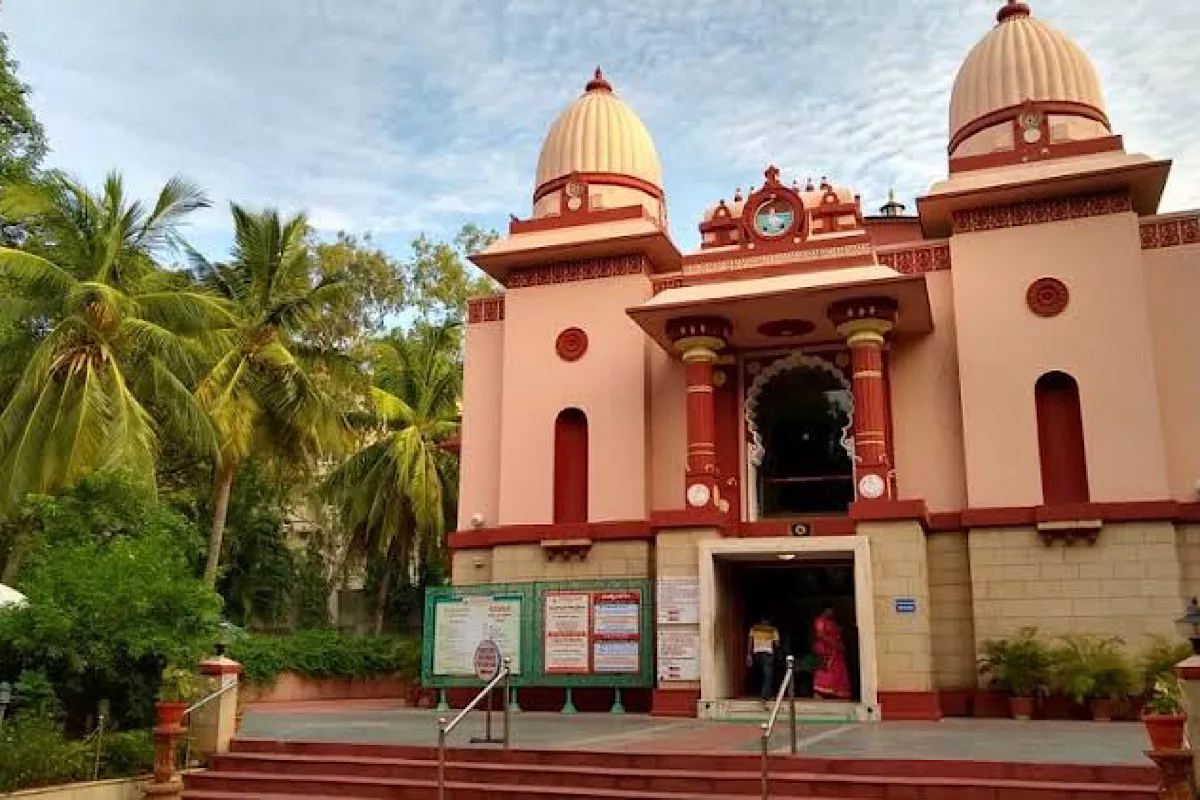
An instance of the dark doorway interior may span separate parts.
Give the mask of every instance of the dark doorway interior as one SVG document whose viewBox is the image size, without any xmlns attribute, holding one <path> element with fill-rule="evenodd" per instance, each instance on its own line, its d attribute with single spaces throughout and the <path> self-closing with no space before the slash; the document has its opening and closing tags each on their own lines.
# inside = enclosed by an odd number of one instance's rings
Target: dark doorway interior
<svg viewBox="0 0 1200 800">
<path fill-rule="evenodd" d="M 739 601 L 733 605 L 740 611 L 741 634 L 732 637 L 736 652 L 731 660 L 734 697 L 758 697 L 759 677 L 755 670 L 746 666 L 747 635 L 752 626 L 766 617 L 779 631 L 781 640 L 775 670 L 776 682 L 785 674 L 784 660 L 787 654 L 795 655 L 800 668 L 797 674 L 797 696 L 811 698 L 814 658 L 808 658 L 813 652 L 815 621 L 825 608 L 832 608 L 843 637 L 853 700 L 860 699 L 859 648 L 855 609 L 853 561 L 845 560 L 757 562 L 727 561 L 728 581 L 722 583 L 738 594 Z"/>
<path fill-rule="evenodd" d="M 765 451 L 758 472 L 759 508 L 763 517 L 846 513 L 853 498 L 853 468 L 843 438 L 850 423 L 851 394 L 830 371 L 808 366 L 799 366 L 774 377 L 765 387 L 760 396 L 755 417 Z"/>
</svg>

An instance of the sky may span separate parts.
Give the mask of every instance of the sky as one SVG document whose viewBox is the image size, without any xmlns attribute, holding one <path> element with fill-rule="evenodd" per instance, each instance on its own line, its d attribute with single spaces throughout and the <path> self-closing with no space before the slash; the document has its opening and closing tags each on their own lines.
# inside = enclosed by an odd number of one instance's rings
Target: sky
<svg viewBox="0 0 1200 800">
<path fill-rule="evenodd" d="M 528 217 L 538 150 L 552 121 L 581 91 L 596 64 L 648 126 L 662 160 L 673 235 L 684 250 L 694 249 L 703 208 L 761 180 L 766 164 L 778 164 L 785 180 L 825 177 L 858 190 L 869 213 L 883 203 L 891 186 L 907 204 L 945 174 L 948 102 L 955 73 L 968 51 L 991 28 L 998 0 L 392 0 L 2 0 L 0 19 L 53 149 L 47 163 L 93 183 L 118 168 L 137 192 L 147 195 L 176 173 L 205 186 L 215 206 L 196 217 L 188 237 L 213 257 L 229 246 L 229 202 L 307 212 L 322 233 L 366 231 L 399 255 L 418 232 L 448 238 L 466 221 L 504 231 L 510 213 Z M 1128 150 L 1176 160 L 1162 209 L 1200 207 L 1199 3 L 1180 0 L 1030 0 L 1035 14 L 1068 33 L 1093 59 L 1104 87 L 1110 117 Z"/>
</svg>

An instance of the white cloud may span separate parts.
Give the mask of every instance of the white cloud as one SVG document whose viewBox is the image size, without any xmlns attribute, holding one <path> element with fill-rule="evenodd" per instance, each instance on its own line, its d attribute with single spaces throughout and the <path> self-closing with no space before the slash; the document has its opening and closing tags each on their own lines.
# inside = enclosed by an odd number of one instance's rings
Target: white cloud
<svg viewBox="0 0 1200 800">
<path fill-rule="evenodd" d="M 809 0 L 792 3 L 761 0 L 597 0 L 587 3 L 534 0 L 5 0 L 1 19 L 55 148 L 51 161 L 93 181 L 116 166 L 143 192 L 179 171 L 206 185 L 216 200 L 307 210 L 319 228 L 373 229 L 392 238 L 424 229 L 447 233 L 469 218 L 501 225 L 508 212 L 526 215 L 538 145 L 556 112 L 578 92 L 594 64 L 600 63 L 652 131 L 663 158 L 676 238 L 690 246 L 702 208 L 740 184 L 759 182 L 765 164 L 775 162 L 791 177 L 827 176 L 858 189 L 872 206 L 894 185 L 908 199 L 945 174 L 946 109 L 953 75 L 971 45 L 987 31 L 999 0 Z M 1067 32 L 1089 52 L 1101 73 L 1114 122 L 1130 149 L 1177 159 L 1165 206 L 1200 206 L 1200 152 L 1194 143 L 1200 109 L 1194 90 L 1193 40 L 1200 31 L 1200 5 L 1163 0 L 1032 0 L 1036 13 Z M 227 223 L 221 207 L 198 220 L 202 236 L 211 240 Z"/>
</svg>

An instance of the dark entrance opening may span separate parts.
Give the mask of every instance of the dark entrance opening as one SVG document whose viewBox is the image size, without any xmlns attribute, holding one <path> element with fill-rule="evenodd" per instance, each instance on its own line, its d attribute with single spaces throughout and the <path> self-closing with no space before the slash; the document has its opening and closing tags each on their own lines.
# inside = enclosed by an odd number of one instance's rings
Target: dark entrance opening
<svg viewBox="0 0 1200 800">
<path fill-rule="evenodd" d="M 856 618 L 853 560 L 846 558 L 766 562 L 757 561 L 717 560 L 718 591 L 725 593 L 727 612 L 723 621 L 727 626 L 726 639 L 730 644 L 729 667 L 731 697 L 755 698 L 759 696 L 759 673 L 747 664 L 749 628 L 765 619 L 778 629 L 781 641 L 776 656 L 774 692 L 785 674 L 785 655 L 794 654 L 797 664 L 797 697 L 813 698 L 813 674 L 820 662 L 814 653 L 816 620 L 826 608 L 831 609 L 842 636 L 852 701 L 861 698 L 859 645 Z"/>
<path fill-rule="evenodd" d="M 851 421 L 852 394 L 830 370 L 801 365 L 775 376 L 766 385 L 759 396 L 755 417 L 764 452 L 758 470 L 759 509 L 761 517 L 781 517 L 820 514 L 845 514 L 854 497 L 852 461 L 843 441 Z"/>
</svg>

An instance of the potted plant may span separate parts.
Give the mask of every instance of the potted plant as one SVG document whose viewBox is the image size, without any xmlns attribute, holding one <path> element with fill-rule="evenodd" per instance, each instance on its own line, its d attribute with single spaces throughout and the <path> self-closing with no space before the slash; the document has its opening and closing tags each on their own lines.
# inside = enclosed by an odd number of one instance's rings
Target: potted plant
<svg viewBox="0 0 1200 800">
<path fill-rule="evenodd" d="M 1015 638 L 985 641 L 979 665 L 981 674 L 987 675 L 993 685 L 1008 696 L 1012 718 L 1019 720 L 1029 720 L 1032 716 L 1035 698 L 1043 690 L 1049 665 L 1049 655 L 1045 646 L 1036 639 L 1036 628 L 1022 628 Z"/>
<path fill-rule="evenodd" d="M 1142 717 L 1153 750 L 1182 750 L 1186 719 L 1182 685 L 1176 676 L 1165 676 L 1159 678 L 1145 704 Z"/>
<path fill-rule="evenodd" d="M 1115 704 L 1127 701 L 1136 691 L 1137 676 L 1122 651 L 1123 640 L 1117 637 L 1102 637 L 1083 635 L 1062 636 L 1062 644 L 1051 652 L 1051 686 L 1077 703 L 1088 705 L 1095 721 L 1111 721 Z"/>
<path fill-rule="evenodd" d="M 1191 644 L 1184 641 L 1173 641 L 1161 635 L 1154 635 L 1151 644 L 1142 655 L 1140 664 L 1143 676 L 1143 689 L 1147 697 L 1155 691 L 1161 679 L 1175 677 L 1175 665 L 1193 655 Z"/>
<path fill-rule="evenodd" d="M 168 667 L 162 671 L 159 692 L 159 699 L 156 705 L 159 726 L 175 728 L 180 727 L 184 715 L 189 705 L 200 697 L 203 690 L 203 682 L 199 675 L 193 671 L 175 667 Z"/>
</svg>

